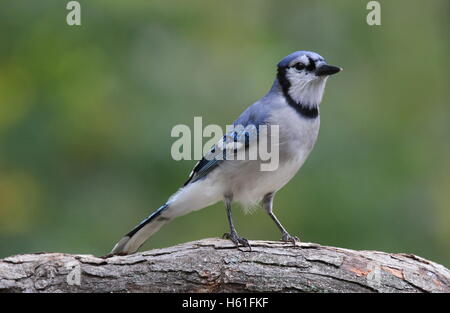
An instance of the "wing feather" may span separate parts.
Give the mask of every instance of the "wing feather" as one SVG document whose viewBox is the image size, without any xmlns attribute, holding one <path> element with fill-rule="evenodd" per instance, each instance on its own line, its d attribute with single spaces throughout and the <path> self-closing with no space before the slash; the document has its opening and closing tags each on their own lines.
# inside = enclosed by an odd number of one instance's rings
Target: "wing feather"
<svg viewBox="0 0 450 313">
<path fill-rule="evenodd" d="M 220 141 L 211 148 L 210 152 L 203 157 L 195 166 L 190 174 L 188 179 L 183 186 L 196 181 L 204 177 L 216 168 L 223 162 L 225 162 L 230 154 L 236 154 L 243 149 L 248 149 L 249 145 L 257 139 L 258 129 L 255 125 L 247 125 L 246 127 L 236 128 L 227 133 Z"/>
</svg>

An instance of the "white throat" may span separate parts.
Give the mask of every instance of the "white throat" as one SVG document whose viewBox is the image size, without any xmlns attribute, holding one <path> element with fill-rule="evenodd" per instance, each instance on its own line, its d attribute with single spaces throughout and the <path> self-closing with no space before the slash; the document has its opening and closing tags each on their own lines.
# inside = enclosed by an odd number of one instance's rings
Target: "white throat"
<svg viewBox="0 0 450 313">
<path fill-rule="evenodd" d="M 286 73 L 286 77 L 290 83 L 290 87 L 288 91 L 289 95 L 295 102 L 300 103 L 305 106 L 311 108 L 318 107 L 321 101 L 328 76 L 317 76 L 313 74 L 309 73 L 299 72 L 293 68 L 289 68 Z"/>
</svg>

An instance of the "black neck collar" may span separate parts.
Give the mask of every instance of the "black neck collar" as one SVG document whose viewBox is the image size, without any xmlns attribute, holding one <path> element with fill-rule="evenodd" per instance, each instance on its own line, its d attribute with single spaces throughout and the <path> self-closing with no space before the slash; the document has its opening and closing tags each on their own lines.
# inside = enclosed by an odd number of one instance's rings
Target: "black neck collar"
<svg viewBox="0 0 450 313">
<path fill-rule="evenodd" d="M 313 119 L 318 117 L 319 113 L 317 106 L 313 107 L 307 106 L 299 102 L 296 102 L 289 94 L 289 89 L 291 85 L 290 81 L 286 77 L 286 73 L 287 67 L 279 67 L 278 70 L 277 76 L 283 95 L 290 106 L 296 110 L 296 112 L 305 118 L 309 119 Z"/>
</svg>

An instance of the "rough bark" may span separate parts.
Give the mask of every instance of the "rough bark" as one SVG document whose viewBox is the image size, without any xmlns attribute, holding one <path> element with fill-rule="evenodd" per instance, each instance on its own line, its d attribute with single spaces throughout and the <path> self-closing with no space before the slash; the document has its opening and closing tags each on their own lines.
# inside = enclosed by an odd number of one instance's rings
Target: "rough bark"
<svg viewBox="0 0 450 313">
<path fill-rule="evenodd" d="M 128 256 L 120 256 L 104 259 L 89 255 L 76 255 L 57 253 L 48 253 L 17 255 L 0 260 L 0 291 L 7 292 L 202 292 L 450 292 L 450 271 L 442 266 L 414 255 L 385 253 L 376 251 L 357 251 L 308 243 L 303 243 L 294 247 L 290 244 L 265 241 L 251 241 L 252 250 L 242 247 L 236 248 L 228 240 L 216 239 L 204 239 L 167 248 L 147 251 Z"/>
</svg>

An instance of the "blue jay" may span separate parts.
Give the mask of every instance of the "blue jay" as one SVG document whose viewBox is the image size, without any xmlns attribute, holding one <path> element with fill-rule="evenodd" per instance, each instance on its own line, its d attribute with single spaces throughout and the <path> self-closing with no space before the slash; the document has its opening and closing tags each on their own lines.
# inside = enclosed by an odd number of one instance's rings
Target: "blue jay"
<svg viewBox="0 0 450 313">
<path fill-rule="evenodd" d="M 316 53 L 307 51 L 297 51 L 285 57 L 278 63 L 275 81 L 267 94 L 244 111 L 235 121 L 233 125 L 256 125 L 256 132 L 247 132 L 244 137 L 236 133 L 230 134 L 234 141 L 233 149 L 249 149 L 251 144 L 248 137 L 258 135 L 258 125 L 278 125 L 279 166 L 273 171 L 262 171 L 260 167 L 261 160 L 234 160 L 216 157 L 229 148 L 222 140 L 212 148 L 210 153 L 197 163 L 185 184 L 160 207 L 122 238 L 113 248 L 110 255 L 126 255 L 136 252 L 143 243 L 164 225 L 176 217 L 207 207 L 223 200 L 225 204 L 230 232 L 224 235 L 236 245 L 242 245 L 251 248 L 247 240 L 239 236 L 233 223 L 231 208 L 233 202 L 239 203 L 245 207 L 251 207 L 259 203 L 281 231 L 283 241 L 295 243 L 298 239 L 287 232 L 273 212 L 273 200 L 276 192 L 284 186 L 298 171 L 309 155 L 317 139 L 320 125 L 319 108 L 328 76 L 341 72 L 341 68 L 327 64 L 322 56 Z"/>
</svg>

